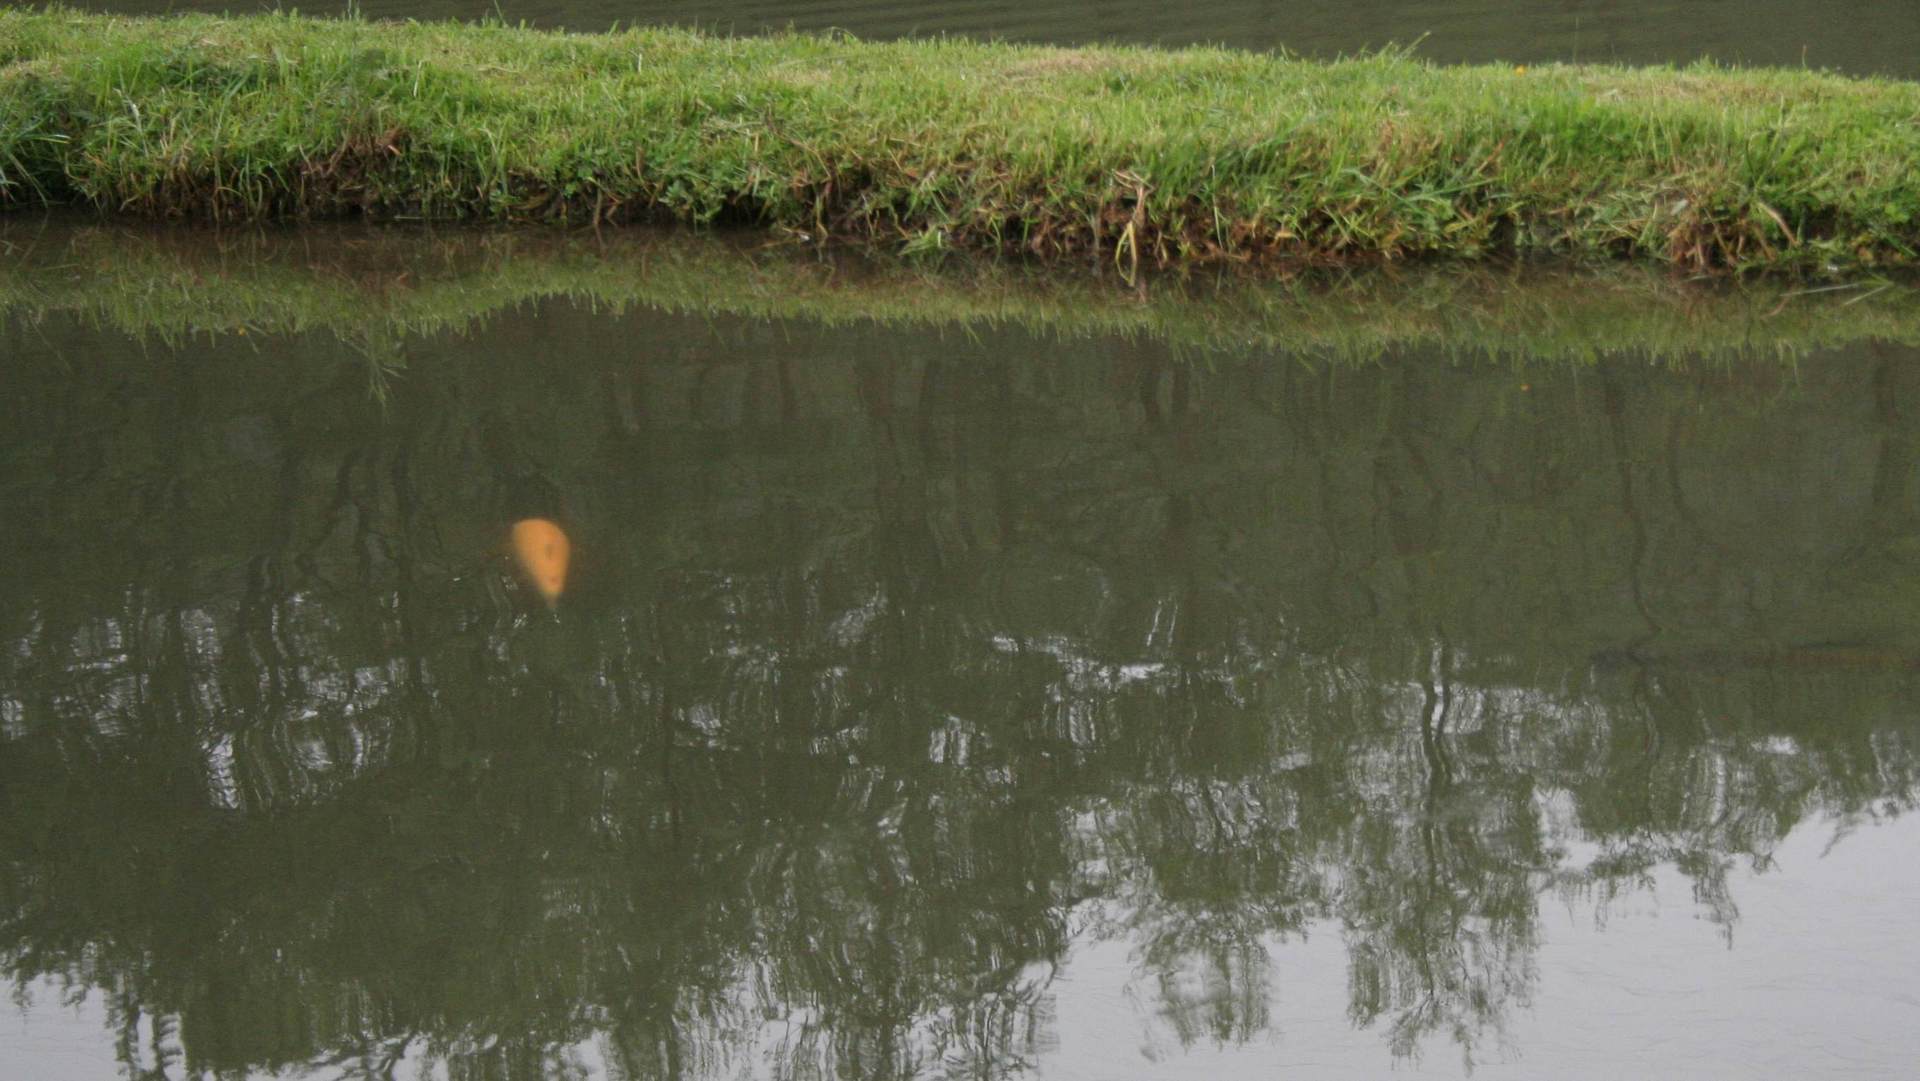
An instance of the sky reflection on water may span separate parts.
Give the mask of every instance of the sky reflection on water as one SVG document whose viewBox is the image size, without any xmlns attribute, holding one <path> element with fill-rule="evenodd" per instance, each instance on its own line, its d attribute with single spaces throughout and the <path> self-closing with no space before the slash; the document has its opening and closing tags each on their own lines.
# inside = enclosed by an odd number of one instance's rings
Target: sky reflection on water
<svg viewBox="0 0 1920 1081">
<path fill-rule="evenodd" d="M 1603 352 L 1587 362 L 1469 362 L 1417 343 L 1356 364 L 1262 349 L 1191 357 L 1149 336 L 1050 337 L 1013 326 L 926 327 L 605 310 L 548 298 L 434 334 L 399 334 L 370 370 L 365 340 L 321 331 L 129 338 L 57 307 L 9 320 L 0 476 L 11 519 L 0 562 L 0 969 L 31 1001 L 0 1024 L 9 1065 L 52 1079 L 106 1059 L 172 1076 L 312 1071 L 319 1077 L 843 1077 L 1376 1076 L 1385 1071 L 1572 1076 L 1893 1076 L 1913 1059 L 1911 895 L 1920 583 L 1920 375 L 1911 346 L 1866 340 L 1780 360 Z M 570 559 L 556 604 L 529 583 L 503 538 L 531 519 L 564 522 Z"/>
</svg>

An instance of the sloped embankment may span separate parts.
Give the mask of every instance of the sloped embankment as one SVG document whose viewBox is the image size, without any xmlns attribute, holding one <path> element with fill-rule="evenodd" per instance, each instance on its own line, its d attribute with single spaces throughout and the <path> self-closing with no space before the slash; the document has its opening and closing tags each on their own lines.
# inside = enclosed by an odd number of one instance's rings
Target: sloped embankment
<svg viewBox="0 0 1920 1081">
<path fill-rule="evenodd" d="M 958 248 L 1117 261 L 1124 266 L 1230 261 L 1317 263 L 1538 252 L 1639 257 L 1694 269 L 1893 267 L 1920 260 L 1920 84 L 1781 70 L 1441 67 L 1393 53 L 1329 63 L 1225 50 L 1057 49 L 951 40 L 869 43 L 801 35 L 732 39 L 664 28 L 587 36 L 463 24 L 389 24 L 280 16 L 136 18 L 0 11 L 0 204 L 76 203 L 115 213 L 212 219 L 331 218 L 743 222 L 906 249 Z"/>
</svg>

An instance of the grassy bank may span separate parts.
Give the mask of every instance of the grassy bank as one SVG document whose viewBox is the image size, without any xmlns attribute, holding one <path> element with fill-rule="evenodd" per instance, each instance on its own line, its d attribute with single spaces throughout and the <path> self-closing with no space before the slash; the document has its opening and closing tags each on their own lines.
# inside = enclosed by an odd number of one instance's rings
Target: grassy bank
<svg viewBox="0 0 1920 1081">
<path fill-rule="evenodd" d="M 401 360 L 411 337 L 472 332 L 497 314 L 553 298 L 616 312 L 633 309 L 940 330 L 1005 324 L 1059 339 L 1102 337 L 1152 341 L 1198 356 L 1261 353 L 1365 363 L 1391 351 L 1426 350 L 1452 359 L 1496 358 L 1509 363 L 1585 363 L 1607 354 L 1638 354 L 1660 364 L 1785 359 L 1869 341 L 1920 346 L 1920 290 L 1886 285 L 1809 289 L 1778 281 L 1688 284 L 1652 268 L 1621 266 L 1563 273 L 1532 268 L 1444 267 L 1265 280 L 1243 275 L 1167 277 L 1126 289 L 1114 279 L 954 260 L 938 269 L 903 260 L 815 259 L 725 233 L 700 237 L 646 230 L 602 232 L 372 229 L 345 226 L 225 233 L 125 225 L 69 227 L 18 220 L 0 231 L 0 327 L 64 313 L 139 337 L 176 340 L 199 334 L 333 334 L 382 359 Z"/>
<path fill-rule="evenodd" d="M 666 29 L 583 36 L 464 24 L 402 25 L 283 17 L 142 19 L 0 10 L 0 202 L 77 203 L 112 212 L 225 220 L 340 217 L 509 220 L 746 222 L 909 249 L 954 247 L 1151 264 L 1229 260 L 1318 262 L 1536 251 L 1642 257 L 1693 268 L 1908 266 L 1920 261 L 1920 85 L 1778 70 L 1441 67 L 1390 54 L 1327 64 L 1222 50 L 1058 49 L 952 41 L 865 43 L 816 37 L 724 38 Z"/>
</svg>

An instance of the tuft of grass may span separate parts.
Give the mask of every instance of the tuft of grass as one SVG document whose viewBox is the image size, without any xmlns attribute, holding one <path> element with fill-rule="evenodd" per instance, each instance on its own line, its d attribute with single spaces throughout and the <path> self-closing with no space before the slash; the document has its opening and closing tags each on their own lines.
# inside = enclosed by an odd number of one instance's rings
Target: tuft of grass
<svg viewBox="0 0 1920 1081">
<path fill-rule="evenodd" d="M 144 18 L 0 9 L 0 204 L 74 203 L 116 213 L 217 220 L 344 217 L 493 221 L 745 223 L 911 251 L 980 250 L 1135 267 L 1212 262 L 1334 263 L 1539 252 L 1652 259 L 1694 271 L 1908 267 L 1920 262 L 1920 85 L 1801 71 L 1579 66 L 1432 66 L 1399 50 L 1329 63 L 1220 49 L 1050 48 L 946 39 L 874 43 L 791 34 L 744 39 L 657 28 L 584 36 L 487 25 L 328 21 L 285 15 Z"/>
</svg>

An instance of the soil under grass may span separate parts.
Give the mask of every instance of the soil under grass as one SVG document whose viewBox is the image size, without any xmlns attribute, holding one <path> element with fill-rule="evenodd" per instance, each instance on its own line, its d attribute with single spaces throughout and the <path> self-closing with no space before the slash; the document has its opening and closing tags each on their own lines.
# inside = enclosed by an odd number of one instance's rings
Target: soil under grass
<svg viewBox="0 0 1920 1081">
<path fill-rule="evenodd" d="M 1223 261 L 1325 263 L 1543 252 L 1656 259 L 1691 270 L 1890 268 L 1920 264 L 1920 84 L 1776 69 L 1438 66 L 1395 53 L 1327 63 L 1227 50 L 1060 49 L 947 40 L 876 43 L 798 35 L 737 39 L 662 28 L 587 36 L 483 25 L 316 20 L 291 16 L 138 18 L 0 9 L 0 205 L 79 204 L 112 213 L 219 220 L 352 217 L 603 223 L 648 220 L 749 222 L 819 239 L 848 239 L 906 251 L 955 248 L 1110 261 L 1124 268 Z"/>
</svg>

